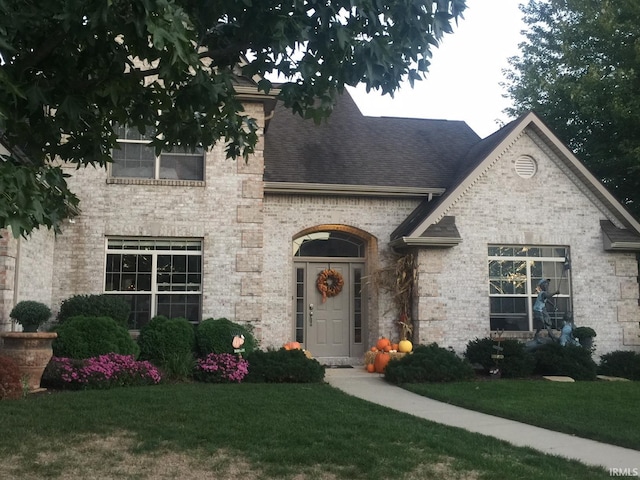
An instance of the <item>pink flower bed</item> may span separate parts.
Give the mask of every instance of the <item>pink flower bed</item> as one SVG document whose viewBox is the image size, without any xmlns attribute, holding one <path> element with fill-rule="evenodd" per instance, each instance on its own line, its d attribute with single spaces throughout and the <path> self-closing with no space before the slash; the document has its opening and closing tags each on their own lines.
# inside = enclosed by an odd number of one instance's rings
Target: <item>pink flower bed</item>
<svg viewBox="0 0 640 480">
<path fill-rule="evenodd" d="M 47 369 L 47 376 L 50 382 L 69 388 L 111 388 L 121 386 L 127 386 L 157 384 L 161 381 L 161 376 L 157 368 L 148 361 L 136 361 L 133 356 L 110 353 L 103 355 L 83 360 L 78 360 L 62 357 L 53 357 Z"/>
<path fill-rule="evenodd" d="M 240 383 L 247 374 L 249 365 L 247 361 L 235 355 L 227 353 L 218 354 L 212 353 L 203 358 L 198 360 L 196 368 L 196 378 L 201 381 L 217 383 L 230 382 L 236 382 Z"/>
</svg>

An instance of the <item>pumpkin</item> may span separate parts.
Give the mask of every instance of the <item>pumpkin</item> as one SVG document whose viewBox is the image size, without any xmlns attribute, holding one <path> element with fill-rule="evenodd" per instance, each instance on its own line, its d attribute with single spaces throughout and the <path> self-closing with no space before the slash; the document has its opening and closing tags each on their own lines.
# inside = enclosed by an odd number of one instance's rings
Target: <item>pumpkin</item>
<svg viewBox="0 0 640 480">
<path fill-rule="evenodd" d="M 375 352 L 379 351 L 378 350 L 377 347 L 373 346 L 374 347 L 371 347 L 370 351 Z"/>
<path fill-rule="evenodd" d="M 291 341 L 293 342 L 288 342 L 284 344 L 284 349 L 286 350 L 290 350 L 301 349 L 301 346 L 299 342 L 297 342 Z"/>
<path fill-rule="evenodd" d="M 379 350 L 383 351 L 386 346 L 390 345 L 390 340 L 384 337 L 381 337 L 377 342 L 376 346 L 378 350 Z"/>
<path fill-rule="evenodd" d="M 391 358 L 388 352 L 379 352 L 376 356 L 374 362 L 375 372 L 380 373 L 384 373 L 384 371 Z"/>
<path fill-rule="evenodd" d="M 408 353 L 412 351 L 413 346 L 411 341 L 407 340 L 402 340 L 401 342 L 400 340 L 398 347 L 398 351 L 404 353 Z"/>
<path fill-rule="evenodd" d="M 368 364 L 367 363 L 366 368 L 367 372 L 372 373 L 376 372 L 375 371 L 375 365 L 372 363 Z"/>
<path fill-rule="evenodd" d="M 392 350 L 398 351 L 399 345 L 398 343 L 392 343 L 391 347 L 391 351 Z"/>
<path fill-rule="evenodd" d="M 390 352 L 392 349 L 391 345 L 388 345 L 384 347 L 384 352 Z"/>
</svg>

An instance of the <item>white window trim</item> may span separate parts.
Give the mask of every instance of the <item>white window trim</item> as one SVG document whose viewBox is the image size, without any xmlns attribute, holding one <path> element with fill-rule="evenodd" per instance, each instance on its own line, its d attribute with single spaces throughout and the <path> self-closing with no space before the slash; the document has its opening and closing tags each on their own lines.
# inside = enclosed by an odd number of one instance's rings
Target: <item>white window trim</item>
<svg viewBox="0 0 640 480">
<path fill-rule="evenodd" d="M 203 239 L 199 238 L 185 238 L 149 237 L 142 238 L 138 237 L 109 237 L 105 239 L 104 248 L 103 288 L 103 292 L 108 295 L 151 295 L 150 308 L 150 319 L 157 315 L 157 299 L 158 295 L 200 295 L 202 309 L 202 299 L 203 293 L 202 282 L 204 275 L 202 268 L 204 263 L 203 250 Z M 151 275 L 151 290 L 107 290 L 107 254 L 150 255 L 152 260 Z M 178 254 L 188 256 L 197 256 L 201 258 L 201 280 L 198 290 L 173 291 L 169 290 L 158 290 L 157 275 L 158 277 L 157 265 L 158 255 L 166 255 L 169 254 Z M 166 242 L 199 242 L 199 250 L 144 249 L 140 248 L 136 249 L 130 248 L 109 248 L 109 240 L 114 241 L 139 241 L 141 240 L 153 242 L 157 241 Z M 189 285 L 187 281 L 185 287 Z"/>
<path fill-rule="evenodd" d="M 112 164 L 109 165 L 108 175 L 111 180 L 135 180 L 145 182 L 181 182 L 181 184 L 192 184 L 195 182 L 204 183 L 206 162 L 206 150 L 203 149 L 202 153 L 200 154 L 202 158 L 202 180 L 168 179 L 160 178 L 160 172 L 161 158 L 163 154 L 172 155 L 195 156 L 197 153 L 192 153 L 161 151 L 159 155 L 154 155 L 154 178 L 142 177 L 127 177 L 113 176 L 112 168 Z M 130 139 L 118 137 L 116 141 L 119 144 L 130 144 L 147 145 L 151 144 L 151 140 L 147 139 Z M 112 181 L 111 183 L 132 183 L 130 182 L 124 182 Z"/>
<path fill-rule="evenodd" d="M 494 256 L 488 255 L 487 266 L 492 261 L 514 261 L 521 262 L 526 259 L 526 269 L 525 294 L 501 294 L 491 293 L 491 278 L 489 277 L 488 285 L 490 298 L 527 298 L 527 313 L 528 325 L 529 331 L 534 331 L 535 327 L 533 323 L 533 299 L 538 295 L 532 287 L 531 265 L 535 261 L 564 264 L 566 257 L 542 257 L 510 256 Z M 530 245 L 531 248 L 564 248 L 568 251 L 568 247 L 564 246 Z M 493 244 L 488 247 L 521 247 L 520 245 L 511 245 Z M 554 298 L 569 298 L 571 302 L 571 295 L 565 294 L 558 294 Z M 563 282 L 570 282 L 569 273 L 567 273 L 564 278 Z"/>
</svg>

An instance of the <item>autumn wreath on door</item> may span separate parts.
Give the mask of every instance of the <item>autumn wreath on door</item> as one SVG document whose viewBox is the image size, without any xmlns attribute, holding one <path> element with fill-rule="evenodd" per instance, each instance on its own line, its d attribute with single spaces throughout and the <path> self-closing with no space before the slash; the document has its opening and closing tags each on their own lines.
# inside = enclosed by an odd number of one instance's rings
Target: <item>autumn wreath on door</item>
<svg viewBox="0 0 640 480">
<path fill-rule="evenodd" d="M 341 292 L 344 285 L 344 280 L 341 274 L 337 270 L 331 269 L 326 269 L 319 273 L 316 284 L 318 290 L 322 295 L 322 302 L 324 303 L 328 297 L 335 297 Z"/>
</svg>

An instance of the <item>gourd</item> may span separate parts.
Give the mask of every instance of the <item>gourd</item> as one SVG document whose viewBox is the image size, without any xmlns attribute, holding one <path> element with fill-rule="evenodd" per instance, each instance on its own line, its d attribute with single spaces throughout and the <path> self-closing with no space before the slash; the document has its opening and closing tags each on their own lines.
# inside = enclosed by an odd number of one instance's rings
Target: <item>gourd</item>
<svg viewBox="0 0 640 480">
<path fill-rule="evenodd" d="M 293 342 L 288 342 L 284 344 L 284 349 L 286 350 L 290 350 L 301 349 L 301 346 L 299 342 L 295 342 L 291 341 Z"/>
<path fill-rule="evenodd" d="M 375 371 L 375 365 L 372 363 L 370 363 L 366 365 L 366 368 L 367 372 L 372 373 L 376 372 Z"/>
<path fill-rule="evenodd" d="M 402 340 L 401 342 L 400 340 L 398 347 L 398 351 L 402 353 L 408 353 L 412 351 L 413 346 L 411 341 L 407 340 Z"/>
<path fill-rule="evenodd" d="M 384 337 L 381 337 L 377 342 L 376 346 L 378 350 L 383 351 L 385 351 L 384 350 L 386 346 L 390 346 L 390 340 Z"/>
<path fill-rule="evenodd" d="M 376 356 L 374 362 L 375 372 L 380 373 L 384 373 L 384 371 L 391 358 L 388 352 L 379 352 Z"/>
</svg>

